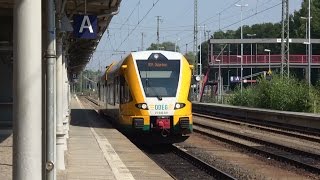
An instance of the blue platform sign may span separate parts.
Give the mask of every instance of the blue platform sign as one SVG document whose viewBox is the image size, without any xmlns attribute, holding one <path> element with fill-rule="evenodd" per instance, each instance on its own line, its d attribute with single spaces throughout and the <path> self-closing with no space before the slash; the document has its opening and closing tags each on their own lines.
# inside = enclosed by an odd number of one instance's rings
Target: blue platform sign
<svg viewBox="0 0 320 180">
<path fill-rule="evenodd" d="M 98 21 L 97 16 L 93 15 L 75 15 L 74 18 L 74 36 L 77 38 L 90 39 L 94 39 L 97 37 L 98 25 Z"/>
<path fill-rule="evenodd" d="M 230 82 L 233 82 L 231 83 L 236 82 L 241 82 L 240 79 L 240 77 L 238 76 L 230 76 Z"/>
</svg>

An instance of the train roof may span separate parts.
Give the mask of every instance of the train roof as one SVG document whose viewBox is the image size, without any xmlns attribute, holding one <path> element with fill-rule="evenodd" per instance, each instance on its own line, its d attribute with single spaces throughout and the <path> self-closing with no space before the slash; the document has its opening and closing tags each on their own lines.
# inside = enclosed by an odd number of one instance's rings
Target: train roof
<svg viewBox="0 0 320 180">
<path fill-rule="evenodd" d="M 149 51 L 145 51 L 133 52 L 131 53 L 134 59 L 147 59 L 149 58 L 151 54 L 157 53 L 161 53 L 162 54 L 168 59 L 181 59 L 183 55 L 181 53 L 177 52 L 167 51 L 155 50 L 151 50 Z"/>
<path fill-rule="evenodd" d="M 112 62 L 110 65 L 106 66 L 106 68 L 104 72 L 103 73 L 100 78 L 101 78 L 102 81 L 107 80 L 107 76 L 108 72 L 110 72 L 113 68 L 113 67 L 116 63 L 117 62 Z"/>
<path fill-rule="evenodd" d="M 156 50 L 150 50 L 146 51 L 142 51 L 132 52 L 127 55 L 121 60 L 117 62 L 113 62 L 112 65 L 111 63 L 108 69 L 107 67 L 106 74 L 112 73 L 118 70 L 121 66 L 127 57 L 132 56 L 135 60 L 139 59 L 140 60 L 147 60 L 151 55 L 152 54 L 160 53 L 166 57 L 168 59 L 173 59 L 175 60 L 180 59 L 184 56 L 181 53 L 177 52 L 170 51 Z"/>
</svg>

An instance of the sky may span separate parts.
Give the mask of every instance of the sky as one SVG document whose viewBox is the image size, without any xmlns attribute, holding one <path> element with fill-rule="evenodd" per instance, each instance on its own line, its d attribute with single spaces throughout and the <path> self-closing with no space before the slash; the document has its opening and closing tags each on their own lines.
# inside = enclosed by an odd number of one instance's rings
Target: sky
<svg viewBox="0 0 320 180">
<path fill-rule="evenodd" d="M 109 26 L 99 43 L 96 50 L 86 68 L 94 70 L 101 69 L 115 61 L 119 61 L 130 52 L 148 48 L 151 44 L 157 42 L 157 16 L 159 16 L 159 43 L 169 41 L 177 44 L 180 48 L 181 53 L 193 50 L 194 8 L 194 0 L 122 0 L 120 6 L 120 11 L 117 15 L 113 17 Z M 275 23 L 281 21 L 282 8 L 281 4 L 283 0 L 198 0 L 198 41 L 204 41 L 204 32 L 211 31 L 208 33 L 212 34 L 220 29 L 224 31 L 238 29 L 241 25 L 241 8 L 234 4 L 247 5 L 242 8 L 243 19 L 242 24 L 247 25 L 257 24 L 269 22 Z M 289 9 L 290 13 L 300 9 L 302 0 L 289 0 Z"/>
</svg>

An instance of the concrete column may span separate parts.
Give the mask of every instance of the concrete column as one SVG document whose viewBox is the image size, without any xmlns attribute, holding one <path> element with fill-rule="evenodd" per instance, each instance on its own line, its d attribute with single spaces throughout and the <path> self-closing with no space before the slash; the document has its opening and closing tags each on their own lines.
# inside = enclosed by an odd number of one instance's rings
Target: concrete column
<svg viewBox="0 0 320 180">
<path fill-rule="evenodd" d="M 54 155 L 55 161 L 55 172 L 57 169 L 57 133 L 56 135 L 57 131 L 57 100 L 56 102 L 57 98 L 57 91 L 56 93 L 57 87 L 57 81 L 56 83 L 57 76 L 56 69 L 57 65 L 55 63 L 54 70 L 54 90 L 55 88 L 54 93 L 54 131 L 56 136 L 55 139 L 54 153 L 55 157 Z M 55 46 L 55 51 L 56 49 L 56 43 L 54 44 Z"/>
<path fill-rule="evenodd" d="M 63 82 L 62 75 L 62 71 L 63 67 L 62 60 L 62 37 L 58 35 L 57 40 L 57 53 L 56 74 L 56 104 L 56 119 L 57 123 L 56 127 L 57 133 L 56 131 L 57 139 L 56 141 L 57 145 L 57 169 L 62 170 L 66 169 L 65 168 L 64 158 L 65 142 L 65 134 L 63 124 L 63 85 L 62 80 Z"/>
<path fill-rule="evenodd" d="M 55 21 L 54 0 L 48 0 L 47 3 L 47 40 L 46 63 L 46 70 L 47 68 L 46 75 L 46 121 L 45 125 L 46 133 L 46 160 L 45 158 L 46 166 L 46 180 L 56 180 L 56 165 L 55 167 L 56 160 L 56 156 L 55 158 L 56 152 L 55 150 L 56 146 L 56 133 L 55 126 L 56 128 L 55 111 L 55 89 L 56 91 L 55 84 L 55 80 L 56 52 L 55 45 L 56 41 L 55 40 L 56 36 L 55 25 Z"/>
<path fill-rule="evenodd" d="M 63 52 L 63 66 L 62 64 L 63 72 L 63 106 L 63 122 L 65 133 L 65 137 L 66 139 L 69 138 L 69 117 L 68 100 L 68 80 L 67 75 L 66 62 L 65 49 Z M 65 147 L 65 150 L 67 150 L 67 141 Z"/>
<path fill-rule="evenodd" d="M 13 180 L 23 180 L 27 179 L 38 180 L 42 179 L 42 123 L 42 48 L 41 5 L 42 0 L 14 0 L 14 48 L 13 75 L 14 79 L 13 84 L 13 164 Z"/>
</svg>

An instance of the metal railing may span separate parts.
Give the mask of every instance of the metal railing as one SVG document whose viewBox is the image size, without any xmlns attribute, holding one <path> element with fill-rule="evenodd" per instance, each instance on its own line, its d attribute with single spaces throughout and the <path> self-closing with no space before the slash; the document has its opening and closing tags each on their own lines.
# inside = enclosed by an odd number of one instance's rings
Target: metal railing
<svg viewBox="0 0 320 180">
<path fill-rule="evenodd" d="M 269 55 L 265 54 L 267 55 L 244 55 L 243 58 L 243 64 L 268 64 L 269 62 Z M 219 58 L 219 60 L 221 60 L 220 64 L 239 64 L 241 63 L 241 59 L 236 56 L 238 55 L 220 55 Z M 303 64 L 308 63 L 308 56 L 304 55 L 290 55 L 290 63 L 294 63 Z M 271 55 L 270 58 L 270 63 L 281 63 L 281 55 Z M 320 64 L 320 55 L 312 55 L 311 62 L 312 63 L 316 64 Z M 209 64 L 213 65 L 217 65 L 220 63 L 213 61 Z M 214 56 L 211 56 L 213 57 L 210 59 L 214 60 L 218 57 Z"/>
</svg>

